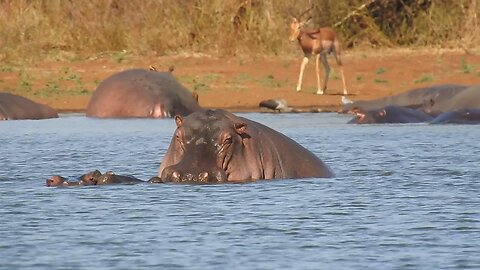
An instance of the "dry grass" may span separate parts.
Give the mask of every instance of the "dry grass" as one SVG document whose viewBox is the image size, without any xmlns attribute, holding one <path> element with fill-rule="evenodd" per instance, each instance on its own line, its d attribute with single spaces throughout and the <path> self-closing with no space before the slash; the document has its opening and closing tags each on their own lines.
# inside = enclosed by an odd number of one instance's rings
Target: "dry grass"
<svg viewBox="0 0 480 270">
<path fill-rule="evenodd" d="M 118 0 L 2 0 L 0 4 L 0 60 L 7 62 L 21 61 L 25 62 L 43 59 L 73 60 L 88 57 L 99 53 L 125 51 L 138 55 L 163 55 L 185 53 L 203 53 L 220 56 L 263 54 L 272 55 L 299 54 L 298 48 L 288 42 L 288 24 L 292 14 L 299 14 L 308 7 L 310 0 L 293 1 L 281 0 L 142 0 L 138 1 Z M 318 2 L 309 15 L 314 18 L 312 26 L 334 25 L 348 48 L 366 44 L 370 46 L 422 46 L 459 47 L 467 49 L 480 42 L 478 15 L 480 7 L 475 0 L 375 0 L 364 8 L 352 13 L 367 0 L 324 0 Z"/>
</svg>

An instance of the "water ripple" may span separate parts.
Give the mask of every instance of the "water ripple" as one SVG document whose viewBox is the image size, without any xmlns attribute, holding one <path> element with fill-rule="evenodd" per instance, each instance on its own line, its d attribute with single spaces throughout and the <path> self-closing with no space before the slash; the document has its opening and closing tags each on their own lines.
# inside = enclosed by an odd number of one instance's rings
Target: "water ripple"
<svg viewBox="0 0 480 270">
<path fill-rule="evenodd" d="M 0 269 L 255 269 L 480 269 L 480 263 L 480 187 L 477 155 L 480 149 L 477 143 L 480 131 L 474 126 L 385 125 L 363 126 L 346 125 L 346 117 L 333 114 L 244 114 L 283 132 L 311 150 L 328 164 L 336 174 L 336 178 L 268 181 L 243 184 L 219 185 L 137 185 L 67 188 L 45 188 L 45 179 L 56 173 L 73 178 L 93 169 L 111 170 L 121 174 L 131 174 L 145 180 L 157 174 L 160 160 L 168 147 L 175 124 L 168 120 L 94 120 L 75 115 L 48 121 L 0 121 L 2 153 L 0 161 L 0 214 L 2 218 L 0 225 Z"/>
</svg>

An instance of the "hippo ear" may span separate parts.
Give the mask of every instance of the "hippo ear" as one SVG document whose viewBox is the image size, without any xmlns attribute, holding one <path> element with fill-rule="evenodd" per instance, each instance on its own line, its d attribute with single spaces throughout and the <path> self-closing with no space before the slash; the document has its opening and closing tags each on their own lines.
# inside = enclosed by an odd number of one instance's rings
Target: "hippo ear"
<svg viewBox="0 0 480 270">
<path fill-rule="evenodd" d="M 181 127 L 183 122 L 183 120 L 182 116 L 178 115 L 177 115 L 174 117 L 177 127 Z"/>
<path fill-rule="evenodd" d="M 360 108 L 356 107 L 353 107 L 347 111 L 347 113 L 356 114 L 361 112 Z"/>
<path fill-rule="evenodd" d="M 194 90 L 191 94 L 192 96 L 197 102 L 198 103 L 199 96 L 197 92 L 195 91 Z"/>
<path fill-rule="evenodd" d="M 236 133 L 242 135 L 240 134 L 245 134 L 247 126 L 246 123 L 235 123 L 234 126 Z"/>
<path fill-rule="evenodd" d="M 385 116 L 386 115 L 386 111 L 384 108 L 383 110 L 379 112 L 380 117 L 381 116 Z"/>
</svg>

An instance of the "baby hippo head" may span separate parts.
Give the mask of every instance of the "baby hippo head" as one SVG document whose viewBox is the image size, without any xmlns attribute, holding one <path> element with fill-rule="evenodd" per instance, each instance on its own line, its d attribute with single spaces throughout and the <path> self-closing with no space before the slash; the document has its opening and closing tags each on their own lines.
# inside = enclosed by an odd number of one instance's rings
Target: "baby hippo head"
<svg viewBox="0 0 480 270">
<path fill-rule="evenodd" d="M 59 175 L 55 175 L 50 178 L 46 180 L 46 186 L 49 187 L 61 186 L 68 181 L 67 180 L 67 179 Z"/>
</svg>

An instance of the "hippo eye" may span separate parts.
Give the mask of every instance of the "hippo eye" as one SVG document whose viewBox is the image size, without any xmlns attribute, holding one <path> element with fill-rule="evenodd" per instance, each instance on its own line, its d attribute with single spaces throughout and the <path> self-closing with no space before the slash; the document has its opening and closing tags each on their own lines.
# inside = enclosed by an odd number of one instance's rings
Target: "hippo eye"
<svg viewBox="0 0 480 270">
<path fill-rule="evenodd" d="M 232 136 L 229 136 L 225 138 L 223 144 L 231 144 L 233 141 Z"/>
</svg>

